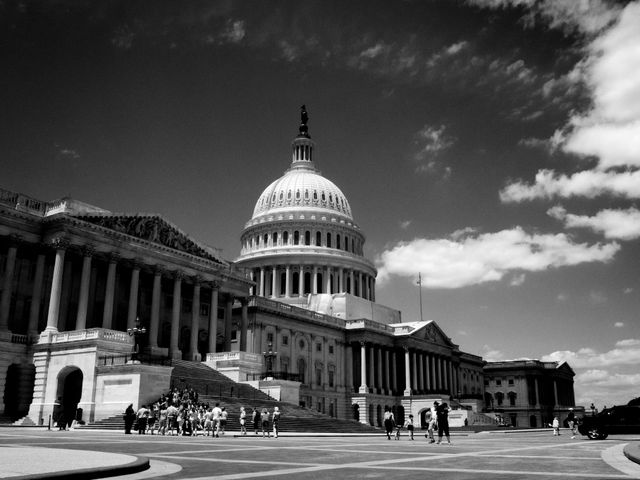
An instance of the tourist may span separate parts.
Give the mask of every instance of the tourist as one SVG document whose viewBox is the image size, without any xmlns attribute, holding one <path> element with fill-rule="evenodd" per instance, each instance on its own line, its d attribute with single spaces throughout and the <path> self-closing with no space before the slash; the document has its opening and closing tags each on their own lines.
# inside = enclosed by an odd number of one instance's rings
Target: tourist
<svg viewBox="0 0 640 480">
<path fill-rule="evenodd" d="M 553 435 L 555 436 L 559 436 L 560 434 L 560 422 L 558 416 L 555 416 L 553 421 L 551 425 L 553 429 Z"/>
<path fill-rule="evenodd" d="M 162 403 L 160 406 L 159 412 L 158 433 L 164 436 L 166 434 L 167 424 L 167 407 L 166 403 Z"/>
<path fill-rule="evenodd" d="M 214 437 L 217 438 L 219 437 L 220 427 L 221 427 L 220 422 L 222 410 L 219 405 L 219 403 L 216 403 L 216 404 L 212 411 L 212 416 L 214 432 Z"/>
<path fill-rule="evenodd" d="M 385 405 L 385 410 L 383 418 L 384 422 L 385 431 L 387 435 L 388 440 L 392 439 L 391 438 L 391 434 L 393 431 L 395 424 L 395 419 L 390 407 Z"/>
<path fill-rule="evenodd" d="M 279 422 L 281 415 L 281 413 L 278 406 L 275 406 L 274 409 L 272 421 L 273 425 L 273 429 L 274 437 L 278 439 L 279 427 Z"/>
<path fill-rule="evenodd" d="M 571 433 L 571 438 L 574 439 L 576 435 L 577 425 L 577 424 L 573 408 L 570 408 L 569 411 L 567 418 L 568 428 L 570 429 Z"/>
<path fill-rule="evenodd" d="M 220 420 L 220 433 L 224 436 L 225 432 L 228 416 L 228 412 L 227 412 L 225 407 L 221 407 Z"/>
<path fill-rule="evenodd" d="M 429 438 L 429 443 L 435 443 L 434 432 L 437 428 L 437 412 L 436 410 L 439 404 L 436 400 L 430 410 L 430 416 L 427 430 L 428 434 L 424 436 Z"/>
<path fill-rule="evenodd" d="M 145 405 L 142 405 L 140 409 L 138 410 L 137 415 L 137 426 L 138 434 L 146 434 L 147 423 L 149 412 Z"/>
<path fill-rule="evenodd" d="M 172 402 L 167 409 L 167 427 L 169 432 L 173 437 L 174 433 L 175 428 L 176 430 L 177 424 L 178 410 Z"/>
<path fill-rule="evenodd" d="M 260 414 L 262 430 L 262 436 L 264 437 L 266 431 L 266 433 L 269 439 L 270 438 L 269 421 L 269 413 L 267 409 L 268 408 L 263 408 L 261 414 Z"/>
<path fill-rule="evenodd" d="M 155 434 L 154 433 L 154 428 L 156 425 L 157 420 L 159 412 L 157 403 L 156 402 L 148 411 L 147 429 L 150 431 L 151 435 Z"/>
<path fill-rule="evenodd" d="M 436 408 L 436 412 L 438 428 L 438 439 L 437 444 L 440 444 L 442 439 L 443 433 L 446 437 L 447 443 L 451 445 L 449 433 L 448 414 L 450 410 L 447 403 L 443 403 Z"/>
<path fill-rule="evenodd" d="M 133 408 L 133 404 L 130 404 L 125 411 L 124 415 L 125 433 L 126 434 L 131 434 L 131 430 L 133 426 L 136 417 L 136 413 Z"/>
<path fill-rule="evenodd" d="M 207 409 L 204 415 L 204 427 L 205 433 L 207 437 L 211 434 L 212 436 L 215 433 L 213 429 L 214 424 L 212 418 L 213 414 L 211 408 Z"/>
<path fill-rule="evenodd" d="M 255 435 L 258 435 L 258 431 L 261 425 L 261 417 L 260 413 L 258 409 L 254 408 L 253 411 L 252 415 L 252 419 Z"/>
<path fill-rule="evenodd" d="M 414 440 L 414 429 L 413 420 L 414 418 L 412 414 L 410 414 L 408 420 L 406 421 L 404 426 L 406 427 L 410 435 L 409 441 L 410 440 Z"/>
<path fill-rule="evenodd" d="M 240 413 L 239 417 L 240 427 L 240 434 L 244 436 L 248 435 L 247 434 L 246 425 L 246 412 L 244 407 L 240 407 Z"/>
</svg>

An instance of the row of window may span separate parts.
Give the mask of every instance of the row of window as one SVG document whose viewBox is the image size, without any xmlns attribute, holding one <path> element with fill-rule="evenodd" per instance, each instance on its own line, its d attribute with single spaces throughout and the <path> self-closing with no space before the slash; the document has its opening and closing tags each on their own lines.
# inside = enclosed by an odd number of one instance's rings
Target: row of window
<svg viewBox="0 0 640 480">
<path fill-rule="evenodd" d="M 281 337 L 281 344 L 287 346 L 285 345 L 289 345 L 289 336 L 283 334 Z M 267 342 L 273 344 L 274 340 L 274 334 L 270 331 L 267 335 Z M 299 339 L 299 347 L 302 351 L 305 348 L 306 344 L 304 339 Z M 321 353 L 322 349 L 322 343 L 316 341 L 316 351 Z M 328 347 L 328 353 L 332 355 L 334 354 L 334 345 L 330 344 Z"/>
<path fill-rule="evenodd" d="M 505 394 L 502 392 L 497 392 L 492 396 L 490 392 L 485 392 L 485 403 L 488 407 L 494 404 L 494 398 L 496 406 L 502 406 L 504 403 Z M 509 401 L 509 406 L 515 406 L 516 404 L 517 395 L 514 391 L 509 391 L 506 395 Z"/>
<path fill-rule="evenodd" d="M 345 198 L 336 194 L 335 197 L 332 192 L 327 195 L 323 190 L 319 192 L 315 189 L 310 191 L 308 188 L 303 191 L 296 189 L 295 192 L 291 189 L 287 191 L 286 196 L 284 191 L 280 191 L 279 194 L 274 191 L 270 197 L 264 196 L 260 199 L 260 207 L 264 208 L 268 207 L 272 207 L 284 204 L 286 199 L 287 203 L 292 202 L 300 204 L 319 204 L 323 206 L 327 206 L 349 215 L 348 204 Z"/>
<path fill-rule="evenodd" d="M 320 246 L 342 250 L 356 254 L 363 255 L 362 242 L 356 238 L 345 235 L 335 234 L 335 238 L 330 231 L 325 235 L 320 231 L 316 231 L 314 236 L 310 230 L 302 231 L 294 230 L 292 236 L 287 230 L 281 233 L 277 232 L 267 233 L 246 238 L 244 248 L 248 250 L 259 248 L 264 248 L 276 246 L 298 245 L 313 246 Z"/>
<path fill-rule="evenodd" d="M 494 379 L 491 377 L 489 378 L 485 378 L 485 386 L 489 386 L 490 382 L 494 382 L 494 385 L 498 387 L 502 386 L 503 379 L 499 378 Z M 514 386 L 515 382 L 513 378 L 509 378 L 508 380 L 507 378 L 508 386 Z"/>
</svg>

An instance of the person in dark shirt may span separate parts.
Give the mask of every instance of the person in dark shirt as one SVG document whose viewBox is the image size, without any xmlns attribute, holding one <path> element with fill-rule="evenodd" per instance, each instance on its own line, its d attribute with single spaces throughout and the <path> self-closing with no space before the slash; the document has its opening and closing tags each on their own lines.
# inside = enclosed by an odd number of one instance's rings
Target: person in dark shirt
<svg viewBox="0 0 640 480">
<path fill-rule="evenodd" d="M 438 439 L 437 444 L 441 444 L 443 433 L 446 437 L 448 444 L 451 444 L 450 440 L 448 418 L 449 408 L 448 404 L 443 402 L 443 403 L 437 406 L 436 410 L 438 429 Z"/>
</svg>

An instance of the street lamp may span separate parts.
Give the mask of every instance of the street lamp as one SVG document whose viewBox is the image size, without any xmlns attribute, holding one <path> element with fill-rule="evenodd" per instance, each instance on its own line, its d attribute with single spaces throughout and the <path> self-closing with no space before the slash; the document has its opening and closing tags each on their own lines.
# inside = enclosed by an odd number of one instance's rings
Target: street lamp
<svg viewBox="0 0 640 480">
<path fill-rule="evenodd" d="M 263 355 L 265 360 L 266 373 L 266 377 L 273 376 L 273 360 L 277 354 L 277 352 L 273 352 L 272 347 L 272 342 L 268 342 L 268 351 L 264 352 L 263 351 Z"/>
<path fill-rule="evenodd" d="M 132 354 L 132 361 L 137 360 L 139 352 L 140 340 L 140 336 L 146 334 L 146 328 L 142 326 L 140 322 L 139 317 L 136 317 L 136 321 L 133 328 L 128 328 L 127 331 L 128 335 L 134 337 L 134 350 Z"/>
</svg>

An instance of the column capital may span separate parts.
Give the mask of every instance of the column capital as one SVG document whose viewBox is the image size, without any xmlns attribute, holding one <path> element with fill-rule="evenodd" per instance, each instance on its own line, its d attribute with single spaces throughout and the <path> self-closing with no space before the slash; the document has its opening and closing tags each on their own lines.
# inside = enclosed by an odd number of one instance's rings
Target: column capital
<svg viewBox="0 0 640 480">
<path fill-rule="evenodd" d="M 183 271 L 179 270 L 175 270 L 171 272 L 171 275 L 174 280 L 181 280 L 185 278 L 185 275 Z"/>
<path fill-rule="evenodd" d="M 163 274 L 167 274 L 167 270 L 164 266 L 160 265 L 156 265 L 153 267 L 153 271 L 154 275 L 158 275 L 162 276 Z"/>
<path fill-rule="evenodd" d="M 214 290 L 220 290 L 221 288 L 221 283 L 218 281 L 215 280 L 211 282 L 211 289 Z"/>
<path fill-rule="evenodd" d="M 129 262 L 133 270 L 141 270 L 144 265 L 145 265 L 141 258 L 138 258 L 136 257 Z"/>
<path fill-rule="evenodd" d="M 80 248 L 82 256 L 85 257 L 93 257 L 95 253 L 96 250 L 94 245 L 90 244 L 85 244 L 87 245 L 84 245 Z"/>
<path fill-rule="evenodd" d="M 194 286 L 201 286 L 202 282 L 203 282 L 203 278 L 201 275 L 197 274 L 191 277 L 194 284 Z"/>
<path fill-rule="evenodd" d="M 240 300 L 241 306 L 245 307 L 246 306 L 247 306 L 249 302 L 249 298 L 245 297 L 241 297 Z"/>
<path fill-rule="evenodd" d="M 108 255 L 108 259 L 109 263 L 119 263 L 117 262 L 121 259 L 121 255 L 119 253 L 115 252 L 110 252 Z"/>
<path fill-rule="evenodd" d="M 52 247 L 57 250 L 65 250 L 69 248 L 70 246 L 70 240 L 63 236 L 52 238 L 49 244 Z"/>
<path fill-rule="evenodd" d="M 22 244 L 24 240 L 22 236 L 18 234 L 10 234 L 9 237 L 9 246 L 12 247 L 17 247 L 21 244 Z"/>
<path fill-rule="evenodd" d="M 361 347 L 366 346 L 367 342 L 363 340 L 361 340 L 357 343 L 359 343 Z"/>
</svg>

